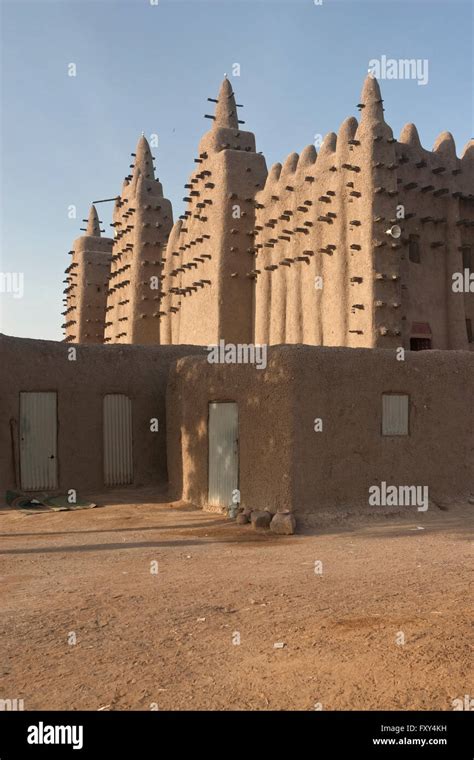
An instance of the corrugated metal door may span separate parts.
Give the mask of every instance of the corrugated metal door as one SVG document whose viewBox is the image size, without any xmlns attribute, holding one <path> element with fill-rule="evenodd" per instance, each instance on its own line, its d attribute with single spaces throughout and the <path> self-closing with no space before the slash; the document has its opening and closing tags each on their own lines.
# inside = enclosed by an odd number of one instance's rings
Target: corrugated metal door
<svg viewBox="0 0 474 760">
<path fill-rule="evenodd" d="M 238 450 L 238 408 L 236 403 L 231 402 L 209 404 L 209 465 L 208 502 L 210 506 L 226 507 L 232 504 L 232 491 L 238 488 L 238 473 L 239 469 Z"/>
<path fill-rule="evenodd" d="M 409 435 L 409 397 L 405 394 L 383 394 L 382 399 L 382 435 Z"/>
<path fill-rule="evenodd" d="M 20 392 L 20 470 L 21 488 L 25 490 L 53 490 L 58 487 L 57 476 L 57 396 L 56 392 Z"/>
<path fill-rule="evenodd" d="M 128 396 L 121 394 L 109 394 L 104 397 L 103 416 L 104 456 L 104 479 L 105 485 L 122 485 L 131 484 L 133 480 L 132 429 L 132 403 Z"/>
</svg>

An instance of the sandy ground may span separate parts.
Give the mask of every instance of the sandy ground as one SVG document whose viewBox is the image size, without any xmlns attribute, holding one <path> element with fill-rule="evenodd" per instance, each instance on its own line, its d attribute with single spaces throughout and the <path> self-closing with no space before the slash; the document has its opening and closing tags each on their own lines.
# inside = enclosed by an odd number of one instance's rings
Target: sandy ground
<svg viewBox="0 0 474 760">
<path fill-rule="evenodd" d="M 470 647 L 468 629 L 468 504 L 389 518 L 352 518 L 289 537 L 279 537 L 189 508 L 147 503 L 143 493 L 138 504 L 122 503 L 138 494 L 122 493 L 107 496 L 108 506 L 94 510 L 33 515 L 4 511 L 0 513 L 1 635 L 0 698 L 24 698 L 25 709 L 157 709 L 284 709 L 452 709 L 452 700 L 473 692 L 469 680 Z M 153 561 L 158 563 L 158 574 L 151 573 Z"/>
</svg>

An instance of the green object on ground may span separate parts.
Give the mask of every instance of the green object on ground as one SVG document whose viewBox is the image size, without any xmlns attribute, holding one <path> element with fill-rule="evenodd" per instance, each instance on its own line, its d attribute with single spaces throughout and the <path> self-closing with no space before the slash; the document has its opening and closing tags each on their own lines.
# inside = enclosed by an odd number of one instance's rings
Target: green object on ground
<svg viewBox="0 0 474 760">
<path fill-rule="evenodd" d="M 55 511 L 71 511 L 79 509 L 97 508 L 97 504 L 90 502 L 78 499 L 73 503 L 69 502 L 67 493 L 64 495 L 50 496 L 44 492 L 36 494 L 28 494 L 7 490 L 5 499 L 7 505 L 15 509 L 20 509 L 31 510 L 36 512 Z"/>
</svg>

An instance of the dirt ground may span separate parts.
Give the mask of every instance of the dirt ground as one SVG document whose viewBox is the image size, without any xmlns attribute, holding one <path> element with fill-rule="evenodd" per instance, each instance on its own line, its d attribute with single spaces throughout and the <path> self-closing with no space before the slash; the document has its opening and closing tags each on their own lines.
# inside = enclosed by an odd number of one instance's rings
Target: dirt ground
<svg viewBox="0 0 474 760">
<path fill-rule="evenodd" d="M 191 508 L 149 503 L 152 497 L 122 492 L 108 495 L 106 507 L 92 510 L 30 515 L 5 510 L 0 513 L 1 635 L 0 698 L 23 699 L 25 709 L 82 709 L 99 710 L 188 709 L 295 710 L 452 709 L 452 700 L 471 693 L 469 665 L 468 521 L 472 506 L 462 505 L 399 517 L 356 517 L 329 523 L 291 537 L 273 536 Z"/>
</svg>

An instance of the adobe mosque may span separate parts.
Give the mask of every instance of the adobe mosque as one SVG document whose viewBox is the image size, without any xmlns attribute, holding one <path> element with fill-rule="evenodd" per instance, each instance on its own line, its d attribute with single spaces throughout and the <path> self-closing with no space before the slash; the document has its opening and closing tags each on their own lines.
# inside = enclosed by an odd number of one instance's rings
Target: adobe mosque
<svg viewBox="0 0 474 760">
<path fill-rule="evenodd" d="M 143 135 L 138 142 L 131 173 L 126 177 L 113 211 L 113 238 L 102 237 L 96 209 L 92 206 L 85 234 L 74 242 L 65 287 L 65 341 L 76 343 L 178 344 L 255 343 L 422 349 L 473 349 L 474 283 L 469 289 L 469 272 L 474 270 L 474 141 L 470 141 L 459 159 L 450 133 L 442 132 L 431 151 L 422 148 L 415 125 L 406 125 L 397 141 L 384 119 L 383 101 L 377 81 L 368 75 L 362 90 L 359 122 L 352 116 L 344 121 L 338 132 L 327 135 L 318 154 L 313 144 L 267 171 L 264 157 L 257 152 L 254 134 L 242 130 L 231 82 L 224 78 L 215 107 L 211 129 L 201 138 L 194 169 L 185 188 L 186 211 L 174 224 L 171 204 L 156 176 L 149 144 Z"/>
<path fill-rule="evenodd" d="M 242 130 L 232 86 L 226 78 L 217 97 L 210 130 L 202 137 L 184 196 L 186 210 L 176 222 L 155 171 L 148 141 L 140 137 L 131 168 L 115 201 L 112 238 L 102 236 L 96 208 L 92 207 L 83 236 L 74 242 L 66 279 L 63 342 L 0 336 L 1 357 L 8 370 L 0 381 L 0 488 L 15 493 L 76 493 L 96 496 L 109 488 L 151 486 L 154 493 L 232 515 L 240 508 L 238 519 L 291 534 L 296 522 L 325 512 L 346 515 L 353 509 L 373 510 L 370 493 L 424 493 L 424 504 L 403 503 L 421 522 L 423 511 L 453 499 L 474 500 L 474 349 L 473 336 L 474 304 L 474 140 L 458 159 L 451 134 L 442 132 L 431 152 L 422 148 L 415 126 L 407 124 L 397 141 L 386 122 L 377 80 L 367 77 L 359 104 L 360 120 L 349 117 L 336 133 L 327 134 L 318 154 L 312 145 L 268 170 L 251 132 Z M 222 345 L 255 350 L 230 356 L 220 350 Z"/>
</svg>

